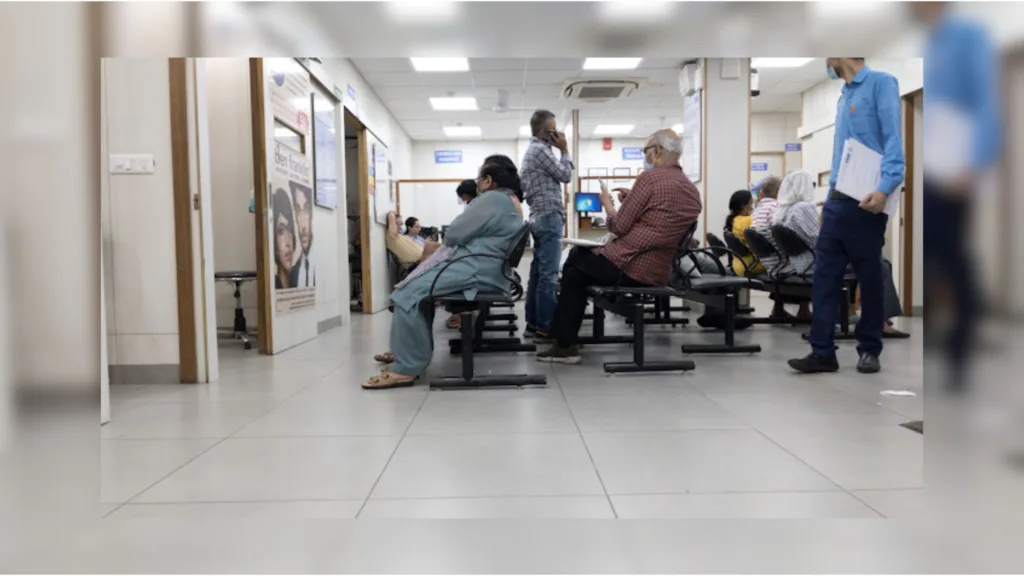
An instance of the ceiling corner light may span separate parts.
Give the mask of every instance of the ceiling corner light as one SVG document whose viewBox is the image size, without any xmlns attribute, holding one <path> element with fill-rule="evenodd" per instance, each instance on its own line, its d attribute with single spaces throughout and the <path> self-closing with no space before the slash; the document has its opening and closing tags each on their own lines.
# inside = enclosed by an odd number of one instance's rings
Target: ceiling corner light
<svg viewBox="0 0 1024 576">
<path fill-rule="evenodd" d="M 678 123 L 671 126 L 672 130 L 681 135 L 684 131 L 684 127 L 682 123 Z"/>
<path fill-rule="evenodd" d="M 756 68 L 795 68 L 802 67 L 814 58 L 753 58 L 751 62 L 751 67 Z"/>
<path fill-rule="evenodd" d="M 437 111 L 473 111 L 478 110 L 477 102 L 475 97 L 431 97 L 430 102 L 433 109 Z"/>
<path fill-rule="evenodd" d="M 444 126 L 443 128 L 444 132 L 447 137 L 480 137 L 482 134 L 482 129 L 478 126 Z"/>
<path fill-rule="evenodd" d="M 586 58 L 583 65 L 583 70 L 631 70 L 636 68 L 643 58 Z"/>
<path fill-rule="evenodd" d="M 594 135 L 610 136 L 623 135 L 627 135 L 633 131 L 635 125 L 599 125 L 595 128 Z"/>
<path fill-rule="evenodd" d="M 454 72 L 469 71 L 469 64 L 468 59 L 463 57 L 441 58 L 433 58 L 411 57 L 410 60 L 413 67 L 417 72 Z"/>
</svg>

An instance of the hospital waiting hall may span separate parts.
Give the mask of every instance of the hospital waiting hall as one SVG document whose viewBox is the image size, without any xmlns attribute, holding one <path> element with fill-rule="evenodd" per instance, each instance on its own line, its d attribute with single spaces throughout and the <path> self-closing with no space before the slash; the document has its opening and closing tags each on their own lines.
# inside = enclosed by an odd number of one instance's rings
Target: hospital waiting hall
<svg viewBox="0 0 1024 576">
<path fill-rule="evenodd" d="M 924 392 L 956 386 L 955 373 L 925 382 L 923 58 L 681 57 L 649 50 L 643 57 L 105 58 L 101 68 L 103 360 L 101 447 L 103 524 L 142 519 L 185 528 L 205 519 L 779 519 L 912 518 L 924 508 Z M 1021 270 L 1019 261 L 978 263 L 984 289 L 1000 291 Z M 1021 58 L 1008 58 L 1017 80 L 1024 78 Z M 1006 110 L 1018 125 L 1024 113 L 1018 102 Z M 1020 290 L 1002 300 L 1020 306 Z"/>
</svg>

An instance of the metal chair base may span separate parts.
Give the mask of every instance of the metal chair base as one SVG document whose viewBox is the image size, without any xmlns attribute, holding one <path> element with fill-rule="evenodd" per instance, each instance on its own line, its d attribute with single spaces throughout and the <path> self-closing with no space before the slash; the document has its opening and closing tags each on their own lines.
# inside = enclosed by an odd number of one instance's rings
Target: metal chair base
<svg viewBox="0 0 1024 576">
<path fill-rule="evenodd" d="M 430 380 L 430 389 L 435 390 L 452 390 L 486 388 L 519 388 L 528 386 L 535 387 L 547 387 L 546 376 L 542 375 L 523 375 L 491 376 L 475 376 L 469 379 L 461 377 L 443 377 Z"/>
<path fill-rule="evenodd" d="M 604 364 L 604 371 L 611 374 L 620 373 L 668 372 L 683 371 L 691 371 L 695 369 L 695 363 L 687 360 L 681 361 L 644 361 L 641 365 L 634 362 L 612 362 Z"/>
<path fill-rule="evenodd" d="M 756 344 L 746 345 L 710 344 L 694 344 L 692 345 L 682 345 L 682 352 L 688 354 L 725 354 L 729 353 L 748 354 L 761 353 L 761 346 Z"/>
</svg>

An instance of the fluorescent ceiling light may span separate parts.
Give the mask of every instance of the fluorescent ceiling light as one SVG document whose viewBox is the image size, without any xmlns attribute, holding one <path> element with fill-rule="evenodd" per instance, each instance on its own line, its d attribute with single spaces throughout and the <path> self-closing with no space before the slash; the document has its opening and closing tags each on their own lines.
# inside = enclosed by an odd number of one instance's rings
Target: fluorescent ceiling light
<svg viewBox="0 0 1024 576">
<path fill-rule="evenodd" d="M 481 136 L 482 134 L 481 128 L 477 126 L 445 126 L 443 129 L 447 137 L 470 137 Z"/>
<path fill-rule="evenodd" d="M 451 58 L 433 58 L 411 57 L 410 60 L 414 69 L 419 72 L 450 72 L 469 71 L 469 66 L 468 59 L 463 57 Z"/>
<path fill-rule="evenodd" d="M 632 132 L 634 128 L 634 125 L 599 125 L 595 128 L 594 135 L 626 135 Z"/>
<path fill-rule="evenodd" d="M 618 23 L 657 22 L 671 15 L 674 7 L 672 2 L 646 0 L 640 3 L 635 0 L 626 1 L 614 0 L 599 3 L 599 14 L 602 20 L 612 23 Z"/>
<path fill-rule="evenodd" d="M 676 132 L 678 134 L 682 134 L 684 130 L 684 127 L 682 123 L 677 123 L 672 126 L 672 130 Z"/>
<path fill-rule="evenodd" d="M 478 106 L 475 97 L 430 97 L 430 103 L 434 110 L 443 111 L 457 111 L 478 110 Z"/>
<path fill-rule="evenodd" d="M 635 69 L 643 58 L 586 58 L 583 67 L 584 70 L 620 70 Z"/>
<path fill-rule="evenodd" d="M 754 68 L 795 68 L 802 67 L 814 58 L 753 58 L 750 65 Z"/>
</svg>

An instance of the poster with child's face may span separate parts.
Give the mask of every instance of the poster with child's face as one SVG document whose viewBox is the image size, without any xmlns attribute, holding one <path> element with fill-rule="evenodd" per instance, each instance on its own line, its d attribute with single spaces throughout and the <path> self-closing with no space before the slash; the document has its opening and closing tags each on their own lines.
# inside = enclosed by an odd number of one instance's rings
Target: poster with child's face
<svg viewBox="0 0 1024 576">
<path fill-rule="evenodd" d="M 315 306 L 315 270 L 309 260 L 312 243 L 312 192 L 310 162 L 306 156 L 278 142 L 275 146 L 274 163 L 271 178 L 271 227 L 274 259 L 273 272 L 278 315 Z M 311 279 L 310 272 L 314 273 Z"/>
</svg>

